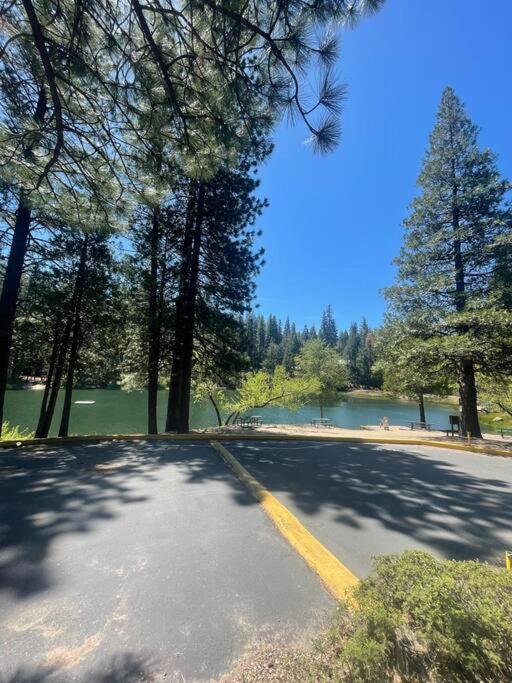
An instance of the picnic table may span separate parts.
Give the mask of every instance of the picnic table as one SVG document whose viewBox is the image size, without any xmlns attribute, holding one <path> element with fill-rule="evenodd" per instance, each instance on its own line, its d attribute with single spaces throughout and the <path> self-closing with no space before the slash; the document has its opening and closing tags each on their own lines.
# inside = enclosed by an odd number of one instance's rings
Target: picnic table
<svg viewBox="0 0 512 683">
<path fill-rule="evenodd" d="M 262 424 L 262 416 L 247 416 L 245 417 L 240 417 L 235 420 L 236 424 L 243 428 L 250 428 Z"/>
<path fill-rule="evenodd" d="M 313 418 L 311 421 L 311 425 L 318 428 L 318 427 L 323 426 L 331 426 L 331 419 L 327 418 Z"/>
<path fill-rule="evenodd" d="M 430 431 L 432 427 L 432 424 L 430 423 L 418 421 L 419 422 L 411 421 L 410 424 L 410 429 L 413 430 L 416 428 L 423 429 Z"/>
</svg>

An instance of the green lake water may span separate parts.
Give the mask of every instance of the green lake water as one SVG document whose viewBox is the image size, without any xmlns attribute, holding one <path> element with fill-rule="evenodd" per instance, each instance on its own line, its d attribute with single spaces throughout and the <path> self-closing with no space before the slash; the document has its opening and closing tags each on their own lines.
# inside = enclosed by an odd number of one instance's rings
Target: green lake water
<svg viewBox="0 0 512 683">
<path fill-rule="evenodd" d="M 116 389 L 84 389 L 73 392 L 73 401 L 94 401 L 93 405 L 72 405 L 70 425 L 70 434 L 88 434 L 145 433 L 147 429 L 147 395 L 145 391 L 128 392 Z M 337 404 L 324 409 L 324 417 L 329 417 L 336 426 L 356 429 L 362 425 L 377 424 L 383 416 L 388 417 L 391 425 L 405 425 L 409 422 L 419 420 L 418 407 L 414 402 L 390 399 L 382 397 L 365 397 L 342 394 Z M 21 389 L 7 391 L 5 411 L 5 419 L 11 423 L 33 431 L 37 422 L 43 391 Z M 305 424 L 319 415 L 319 408 L 315 406 L 305 406 L 296 412 L 276 407 L 255 410 L 251 413 L 261 415 L 265 423 Z M 440 428 L 447 428 L 449 424 L 448 415 L 457 413 L 457 406 L 442 403 L 426 403 L 427 421 Z M 191 404 L 191 428 L 203 428 L 217 424 L 213 408 L 208 404 L 203 405 Z M 165 423 L 167 391 L 160 391 L 158 405 L 159 429 L 163 430 Z M 56 410 L 52 434 L 57 433 L 63 396 L 61 392 Z"/>
</svg>

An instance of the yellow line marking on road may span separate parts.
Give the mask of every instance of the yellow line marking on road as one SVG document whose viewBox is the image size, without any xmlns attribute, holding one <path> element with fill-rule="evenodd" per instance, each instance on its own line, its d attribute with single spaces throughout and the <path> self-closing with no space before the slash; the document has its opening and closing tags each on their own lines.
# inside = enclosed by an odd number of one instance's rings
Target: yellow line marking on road
<svg viewBox="0 0 512 683">
<path fill-rule="evenodd" d="M 219 454 L 236 475 L 247 487 L 259 502 L 266 513 L 277 528 L 289 543 L 293 547 L 309 566 L 322 580 L 327 588 L 336 599 L 343 599 L 347 597 L 351 589 L 357 585 L 359 579 L 346 567 L 305 528 L 297 518 L 273 495 L 258 482 L 222 444 L 211 440 L 210 444 Z"/>
</svg>

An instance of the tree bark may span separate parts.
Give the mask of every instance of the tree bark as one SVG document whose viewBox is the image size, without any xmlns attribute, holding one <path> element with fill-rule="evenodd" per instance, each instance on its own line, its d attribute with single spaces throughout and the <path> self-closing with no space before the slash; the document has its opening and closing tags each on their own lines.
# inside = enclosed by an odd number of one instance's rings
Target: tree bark
<svg viewBox="0 0 512 683">
<path fill-rule="evenodd" d="M 75 371 L 78 357 L 81 329 L 81 314 L 83 295 L 86 283 L 87 263 L 88 233 L 84 237 L 81 249 L 75 288 L 75 305 L 71 344 L 69 355 L 65 389 L 64 400 L 58 437 L 64 437 L 68 436 L 70 414 Z"/>
<path fill-rule="evenodd" d="M 43 427 L 48 404 L 49 397 L 56 365 L 61 339 L 60 329 L 61 325 L 61 316 L 59 315 L 56 320 L 55 326 L 55 330 L 53 339 L 51 356 L 41 405 L 39 418 L 35 434 L 37 438 Z"/>
<path fill-rule="evenodd" d="M 461 420 L 460 429 L 463 436 L 471 435 L 476 438 L 481 438 L 481 434 L 477 406 L 477 394 L 475 380 L 474 362 L 470 359 L 463 358 L 460 365 L 459 378 L 459 393 L 461 408 Z M 455 168 L 455 161 L 452 161 L 452 225 L 454 236 L 455 303 L 456 312 L 461 313 L 466 309 L 466 292 L 465 271 L 460 238 L 460 211 L 458 199 L 458 186 Z M 461 332 L 465 334 L 468 330 L 466 325 L 461 325 Z"/>
<path fill-rule="evenodd" d="M 212 395 L 210 393 L 209 398 L 215 410 L 217 419 L 218 421 L 218 426 L 222 426 L 222 421 L 220 412 L 215 400 L 214 399 Z"/>
<path fill-rule="evenodd" d="M 193 350 L 199 270 L 199 260 L 201 247 L 205 189 L 204 183 L 200 183 L 197 192 L 197 202 L 194 198 L 194 189 L 189 204 L 186 231 L 183 248 L 183 260 L 180 275 L 180 289 L 176 304 L 175 332 L 166 425 L 166 431 L 184 433 L 189 431 L 190 390 L 193 361 Z"/>
<path fill-rule="evenodd" d="M 160 238 L 159 209 L 155 208 L 153 212 L 150 242 L 150 275 L 148 305 L 148 434 L 158 434 L 157 415 L 158 385 L 158 378 L 160 358 L 160 342 L 161 332 L 160 317 L 158 309 L 158 262 Z"/>
<path fill-rule="evenodd" d="M 477 392 L 475 380 L 474 363 L 470 360 L 465 360 L 462 363 L 459 375 L 459 392 L 461 408 L 461 434 L 464 436 L 470 436 L 476 438 L 482 438 L 478 415 L 477 402 Z"/>
<path fill-rule="evenodd" d="M 9 364 L 10 353 L 12 345 L 13 334 L 17 303 L 24 263 L 28 245 L 30 231 L 31 209 L 23 191 L 21 193 L 14 228 L 13 237 L 5 272 L 0 301 L 0 435 L 3 423 L 4 406 Z"/>
<path fill-rule="evenodd" d="M 65 326 L 60 343 L 59 351 L 55 367 L 55 371 L 49 394 L 48 403 L 45 414 L 41 415 L 36 432 L 36 438 L 46 438 L 49 434 L 60 387 L 61 385 L 68 348 L 72 330 L 72 318 L 70 314 Z"/>
<path fill-rule="evenodd" d="M 426 416 L 425 409 L 424 396 L 423 392 L 420 392 L 418 398 L 419 406 L 420 422 L 426 423 Z"/>
<path fill-rule="evenodd" d="M 9 363 L 18 298 L 25 258 L 28 246 L 32 210 L 26 192 L 21 190 L 14 228 L 12 241 L 4 276 L 2 291 L 0 295 L 0 436 L 3 424 L 4 405 Z M 33 117 L 37 125 L 42 126 L 47 109 L 47 100 L 45 90 L 41 85 Z M 25 159 L 29 159 L 37 142 L 35 140 L 32 145 L 23 150 Z"/>
</svg>

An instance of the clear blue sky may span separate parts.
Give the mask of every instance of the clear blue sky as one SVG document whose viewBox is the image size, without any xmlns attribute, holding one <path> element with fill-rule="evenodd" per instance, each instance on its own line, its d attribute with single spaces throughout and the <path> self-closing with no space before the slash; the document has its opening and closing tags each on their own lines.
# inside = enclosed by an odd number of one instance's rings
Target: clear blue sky
<svg viewBox="0 0 512 683">
<path fill-rule="evenodd" d="M 400 247 L 402 232 L 401 222 L 416 191 L 416 180 L 443 87 L 453 85 L 472 119 L 482 128 L 480 142 L 497 152 L 501 172 L 512 179 L 512 0 L 388 0 L 378 14 L 363 21 L 355 30 L 343 33 L 338 73 L 350 89 L 342 118 L 343 138 L 340 147 L 328 156 L 317 156 L 303 142 L 306 136 L 304 128 L 281 125 L 275 134 L 275 152 L 260 172 L 262 192 L 271 202 L 258 224 L 262 229 L 267 262 L 259 278 L 257 299 L 264 314 L 273 313 L 284 319 L 287 315 L 299 325 L 318 323 L 324 305 L 331 303 L 340 328 L 365 315 L 371 325 L 379 325 L 386 305 L 379 290 L 394 281 L 393 259 Z"/>
</svg>

